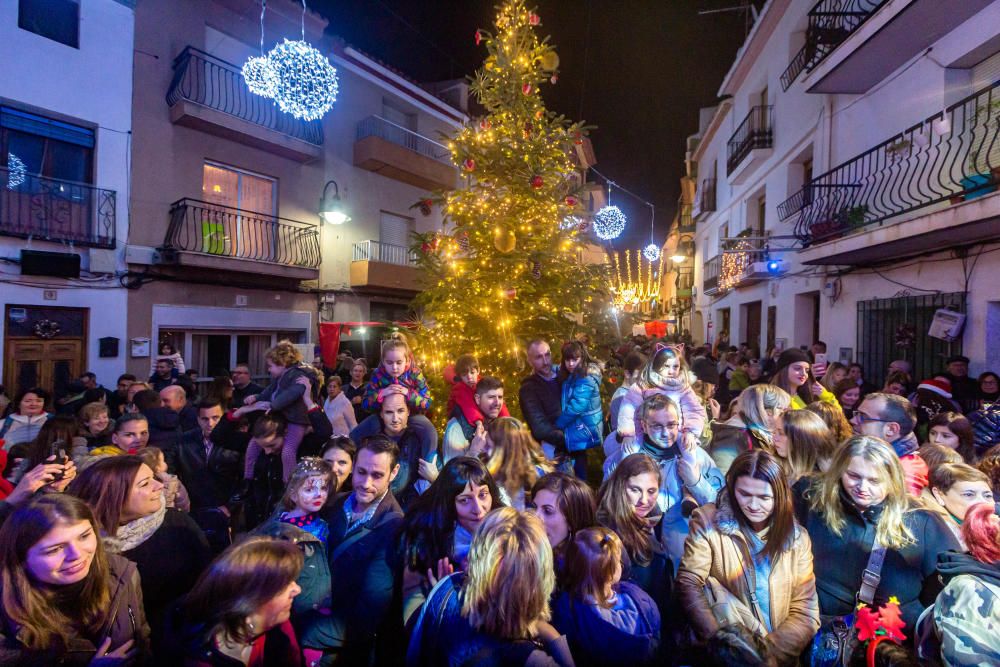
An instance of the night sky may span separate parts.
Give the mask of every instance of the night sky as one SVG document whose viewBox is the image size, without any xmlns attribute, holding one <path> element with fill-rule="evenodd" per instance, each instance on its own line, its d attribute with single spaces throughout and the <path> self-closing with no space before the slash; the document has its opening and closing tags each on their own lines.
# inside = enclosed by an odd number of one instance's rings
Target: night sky
<svg viewBox="0 0 1000 667">
<path fill-rule="evenodd" d="M 698 11 L 738 6 L 742 0 L 538 0 L 537 11 L 542 19 L 539 36 L 549 35 L 560 56 L 559 82 L 542 90 L 548 108 L 598 127 L 591 134 L 599 171 L 656 206 L 656 242 L 660 244 L 675 210 L 687 136 L 697 131 L 698 108 L 716 104 L 716 93 L 745 35 L 744 12 L 729 12 L 698 16 Z M 328 31 L 421 82 L 467 77 L 480 66 L 487 50 L 474 44 L 473 36 L 477 27 L 492 28 L 494 0 L 313 0 L 307 4 L 330 20 Z M 640 248 L 649 242 L 650 208 L 616 190 L 612 199 L 629 217 L 627 230 L 614 244 L 616 248 Z"/>
</svg>

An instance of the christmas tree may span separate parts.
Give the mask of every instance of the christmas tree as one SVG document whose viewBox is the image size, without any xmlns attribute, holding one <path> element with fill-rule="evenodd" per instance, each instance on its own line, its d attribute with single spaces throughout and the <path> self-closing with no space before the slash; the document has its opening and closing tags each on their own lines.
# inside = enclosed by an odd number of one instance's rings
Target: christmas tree
<svg viewBox="0 0 1000 667">
<path fill-rule="evenodd" d="M 497 9 L 495 32 L 478 29 L 473 39 L 489 51 L 483 66 L 473 77 L 472 91 L 485 113 L 460 131 L 449 143 L 452 159 L 466 177 L 466 187 L 439 194 L 448 233 L 418 235 L 415 247 L 425 283 L 414 303 L 421 317 L 417 355 L 440 402 L 448 395 L 440 373 L 462 353 L 476 354 L 483 373 L 503 378 L 512 409 L 520 377 L 525 374 L 525 346 L 536 337 L 549 341 L 557 355 L 560 344 L 580 333 L 590 332 L 595 319 L 583 316 L 589 309 L 609 303 L 601 285 L 606 285 L 604 266 L 584 265 L 579 256 L 588 226 L 581 220 L 580 171 L 573 158 L 577 146 L 583 142 L 587 128 L 546 109 L 539 91 L 542 86 L 556 83 L 559 58 L 547 38 L 540 40 L 535 32 L 542 19 L 521 0 L 509 0 Z"/>
</svg>

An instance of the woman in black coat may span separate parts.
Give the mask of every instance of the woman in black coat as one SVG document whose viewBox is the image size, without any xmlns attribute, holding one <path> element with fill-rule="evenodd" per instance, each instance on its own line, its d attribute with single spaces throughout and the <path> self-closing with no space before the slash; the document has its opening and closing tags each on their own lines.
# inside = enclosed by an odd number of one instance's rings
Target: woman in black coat
<svg viewBox="0 0 1000 667">
<path fill-rule="evenodd" d="M 190 590 L 211 558 L 208 542 L 198 525 L 185 513 L 166 507 L 163 492 L 163 486 L 155 477 L 152 470 L 137 456 L 116 456 L 101 459 L 90 466 L 70 485 L 67 492 L 80 498 L 91 506 L 101 530 L 104 547 L 110 553 L 120 555 L 136 564 L 141 578 L 143 598 L 151 629 L 154 655 L 159 647 L 165 612 L 172 603 Z"/>
</svg>

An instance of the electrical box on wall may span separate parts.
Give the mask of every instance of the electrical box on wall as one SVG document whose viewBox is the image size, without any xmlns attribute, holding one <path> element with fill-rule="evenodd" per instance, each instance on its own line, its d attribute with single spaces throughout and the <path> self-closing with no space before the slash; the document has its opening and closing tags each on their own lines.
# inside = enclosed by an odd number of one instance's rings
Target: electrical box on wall
<svg viewBox="0 0 1000 667">
<path fill-rule="evenodd" d="M 930 327 L 928 332 L 928 336 L 951 342 L 960 338 L 966 317 L 964 314 L 946 309 L 938 309 L 935 313 Z"/>
</svg>

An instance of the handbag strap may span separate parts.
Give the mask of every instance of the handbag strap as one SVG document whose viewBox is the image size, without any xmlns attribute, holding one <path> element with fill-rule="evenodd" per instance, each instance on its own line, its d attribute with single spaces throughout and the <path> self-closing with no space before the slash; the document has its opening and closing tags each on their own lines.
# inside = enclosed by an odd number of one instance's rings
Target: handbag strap
<svg viewBox="0 0 1000 667">
<path fill-rule="evenodd" d="M 860 588 L 857 597 L 859 601 L 869 605 L 873 603 L 874 597 L 881 578 L 881 572 L 887 550 L 885 546 L 873 546 L 867 565 L 862 574 Z"/>
</svg>

